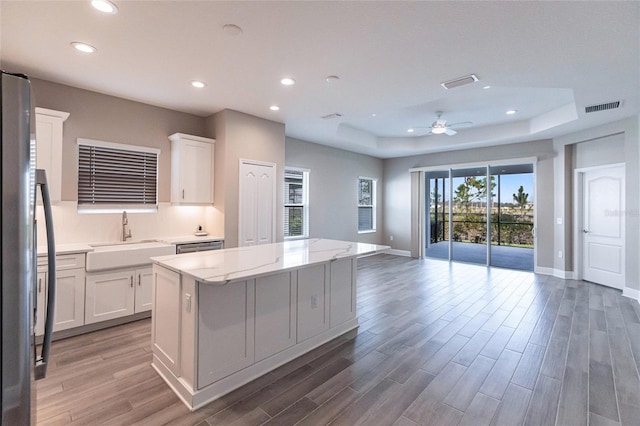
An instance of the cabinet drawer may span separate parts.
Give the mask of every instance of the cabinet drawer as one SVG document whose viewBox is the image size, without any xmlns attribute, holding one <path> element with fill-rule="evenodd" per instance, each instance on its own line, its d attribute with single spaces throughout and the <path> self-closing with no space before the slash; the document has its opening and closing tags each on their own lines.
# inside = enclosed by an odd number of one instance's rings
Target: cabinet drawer
<svg viewBox="0 0 640 426">
<path fill-rule="evenodd" d="M 85 269 L 85 256 L 84 252 L 79 254 L 74 254 L 56 255 L 56 270 L 63 270 L 80 268 Z"/>
</svg>

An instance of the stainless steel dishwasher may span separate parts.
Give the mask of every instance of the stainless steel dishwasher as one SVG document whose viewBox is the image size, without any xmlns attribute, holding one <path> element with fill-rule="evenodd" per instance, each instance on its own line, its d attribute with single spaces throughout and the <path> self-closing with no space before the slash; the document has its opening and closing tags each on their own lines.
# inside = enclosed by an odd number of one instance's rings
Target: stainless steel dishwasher
<svg viewBox="0 0 640 426">
<path fill-rule="evenodd" d="M 212 241 L 198 242 L 190 243 L 186 243 L 176 244 L 176 254 L 180 254 L 196 252 L 214 250 L 218 250 L 223 248 L 223 242 L 220 240 L 214 240 Z"/>
</svg>

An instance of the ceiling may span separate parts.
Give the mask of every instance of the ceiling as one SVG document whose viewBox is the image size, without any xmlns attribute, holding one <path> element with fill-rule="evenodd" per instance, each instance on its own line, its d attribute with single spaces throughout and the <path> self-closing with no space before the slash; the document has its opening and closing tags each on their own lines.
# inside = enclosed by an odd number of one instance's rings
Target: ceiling
<svg viewBox="0 0 640 426">
<path fill-rule="evenodd" d="M 286 124 L 287 136 L 386 158 L 555 137 L 640 114 L 640 2 L 456 2 L 269 1 L 259 2 L 170 1 L 115 1 L 120 11 L 114 15 L 103 14 L 92 8 L 89 1 L 4 1 L 0 1 L 0 60 L 5 70 L 202 116 L 228 108 Z M 430 126 L 439 110 L 448 122 L 473 122 L 455 135 L 425 135 L 427 128 L 409 134 L 407 128 Z M 474 73 L 480 81 L 446 91 L 439 83 Z M 584 106 L 622 100 L 619 109 L 585 114 Z M 69 46 L 74 40 L 89 43 L 98 49 L 94 54 L 82 54 Z M 234 37 L 223 30 L 225 23 L 242 27 L 242 34 Z M 282 86 L 279 81 L 283 77 L 294 77 L 295 86 Z M 190 87 L 192 79 L 208 83 L 204 90 Z M 322 116 L 336 113 L 343 116 L 323 120 Z M 331 74 L 340 78 L 329 84 L 325 80 Z M 517 114 L 505 115 L 507 109 L 517 109 Z M 270 105 L 279 105 L 280 111 L 270 111 Z"/>
</svg>

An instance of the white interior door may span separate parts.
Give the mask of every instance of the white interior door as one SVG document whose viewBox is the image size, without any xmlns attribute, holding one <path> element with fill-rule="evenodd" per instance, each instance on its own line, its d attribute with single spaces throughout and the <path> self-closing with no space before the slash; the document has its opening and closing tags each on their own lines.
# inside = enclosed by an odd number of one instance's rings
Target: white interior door
<svg viewBox="0 0 640 426">
<path fill-rule="evenodd" d="M 614 167 L 584 172 L 583 177 L 583 208 L 582 225 L 583 279 L 589 281 L 620 289 L 624 287 L 624 270 L 625 266 L 624 247 L 625 217 L 625 190 L 624 167 Z"/>
<path fill-rule="evenodd" d="M 239 203 L 239 246 L 247 246 L 272 243 L 275 239 L 275 214 L 276 172 L 275 164 L 258 163 L 242 159 L 240 164 Z"/>
</svg>

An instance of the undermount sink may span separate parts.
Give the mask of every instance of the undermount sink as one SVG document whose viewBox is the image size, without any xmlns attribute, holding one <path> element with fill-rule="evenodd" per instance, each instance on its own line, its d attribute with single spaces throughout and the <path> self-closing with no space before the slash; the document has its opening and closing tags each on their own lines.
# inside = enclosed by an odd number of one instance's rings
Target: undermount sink
<svg viewBox="0 0 640 426">
<path fill-rule="evenodd" d="M 125 242 L 105 243 L 89 244 L 95 250 L 87 253 L 86 264 L 86 270 L 89 272 L 132 267 L 151 264 L 150 257 L 175 254 L 175 246 L 170 244 L 154 241 L 135 241 L 131 242 Z"/>
</svg>

